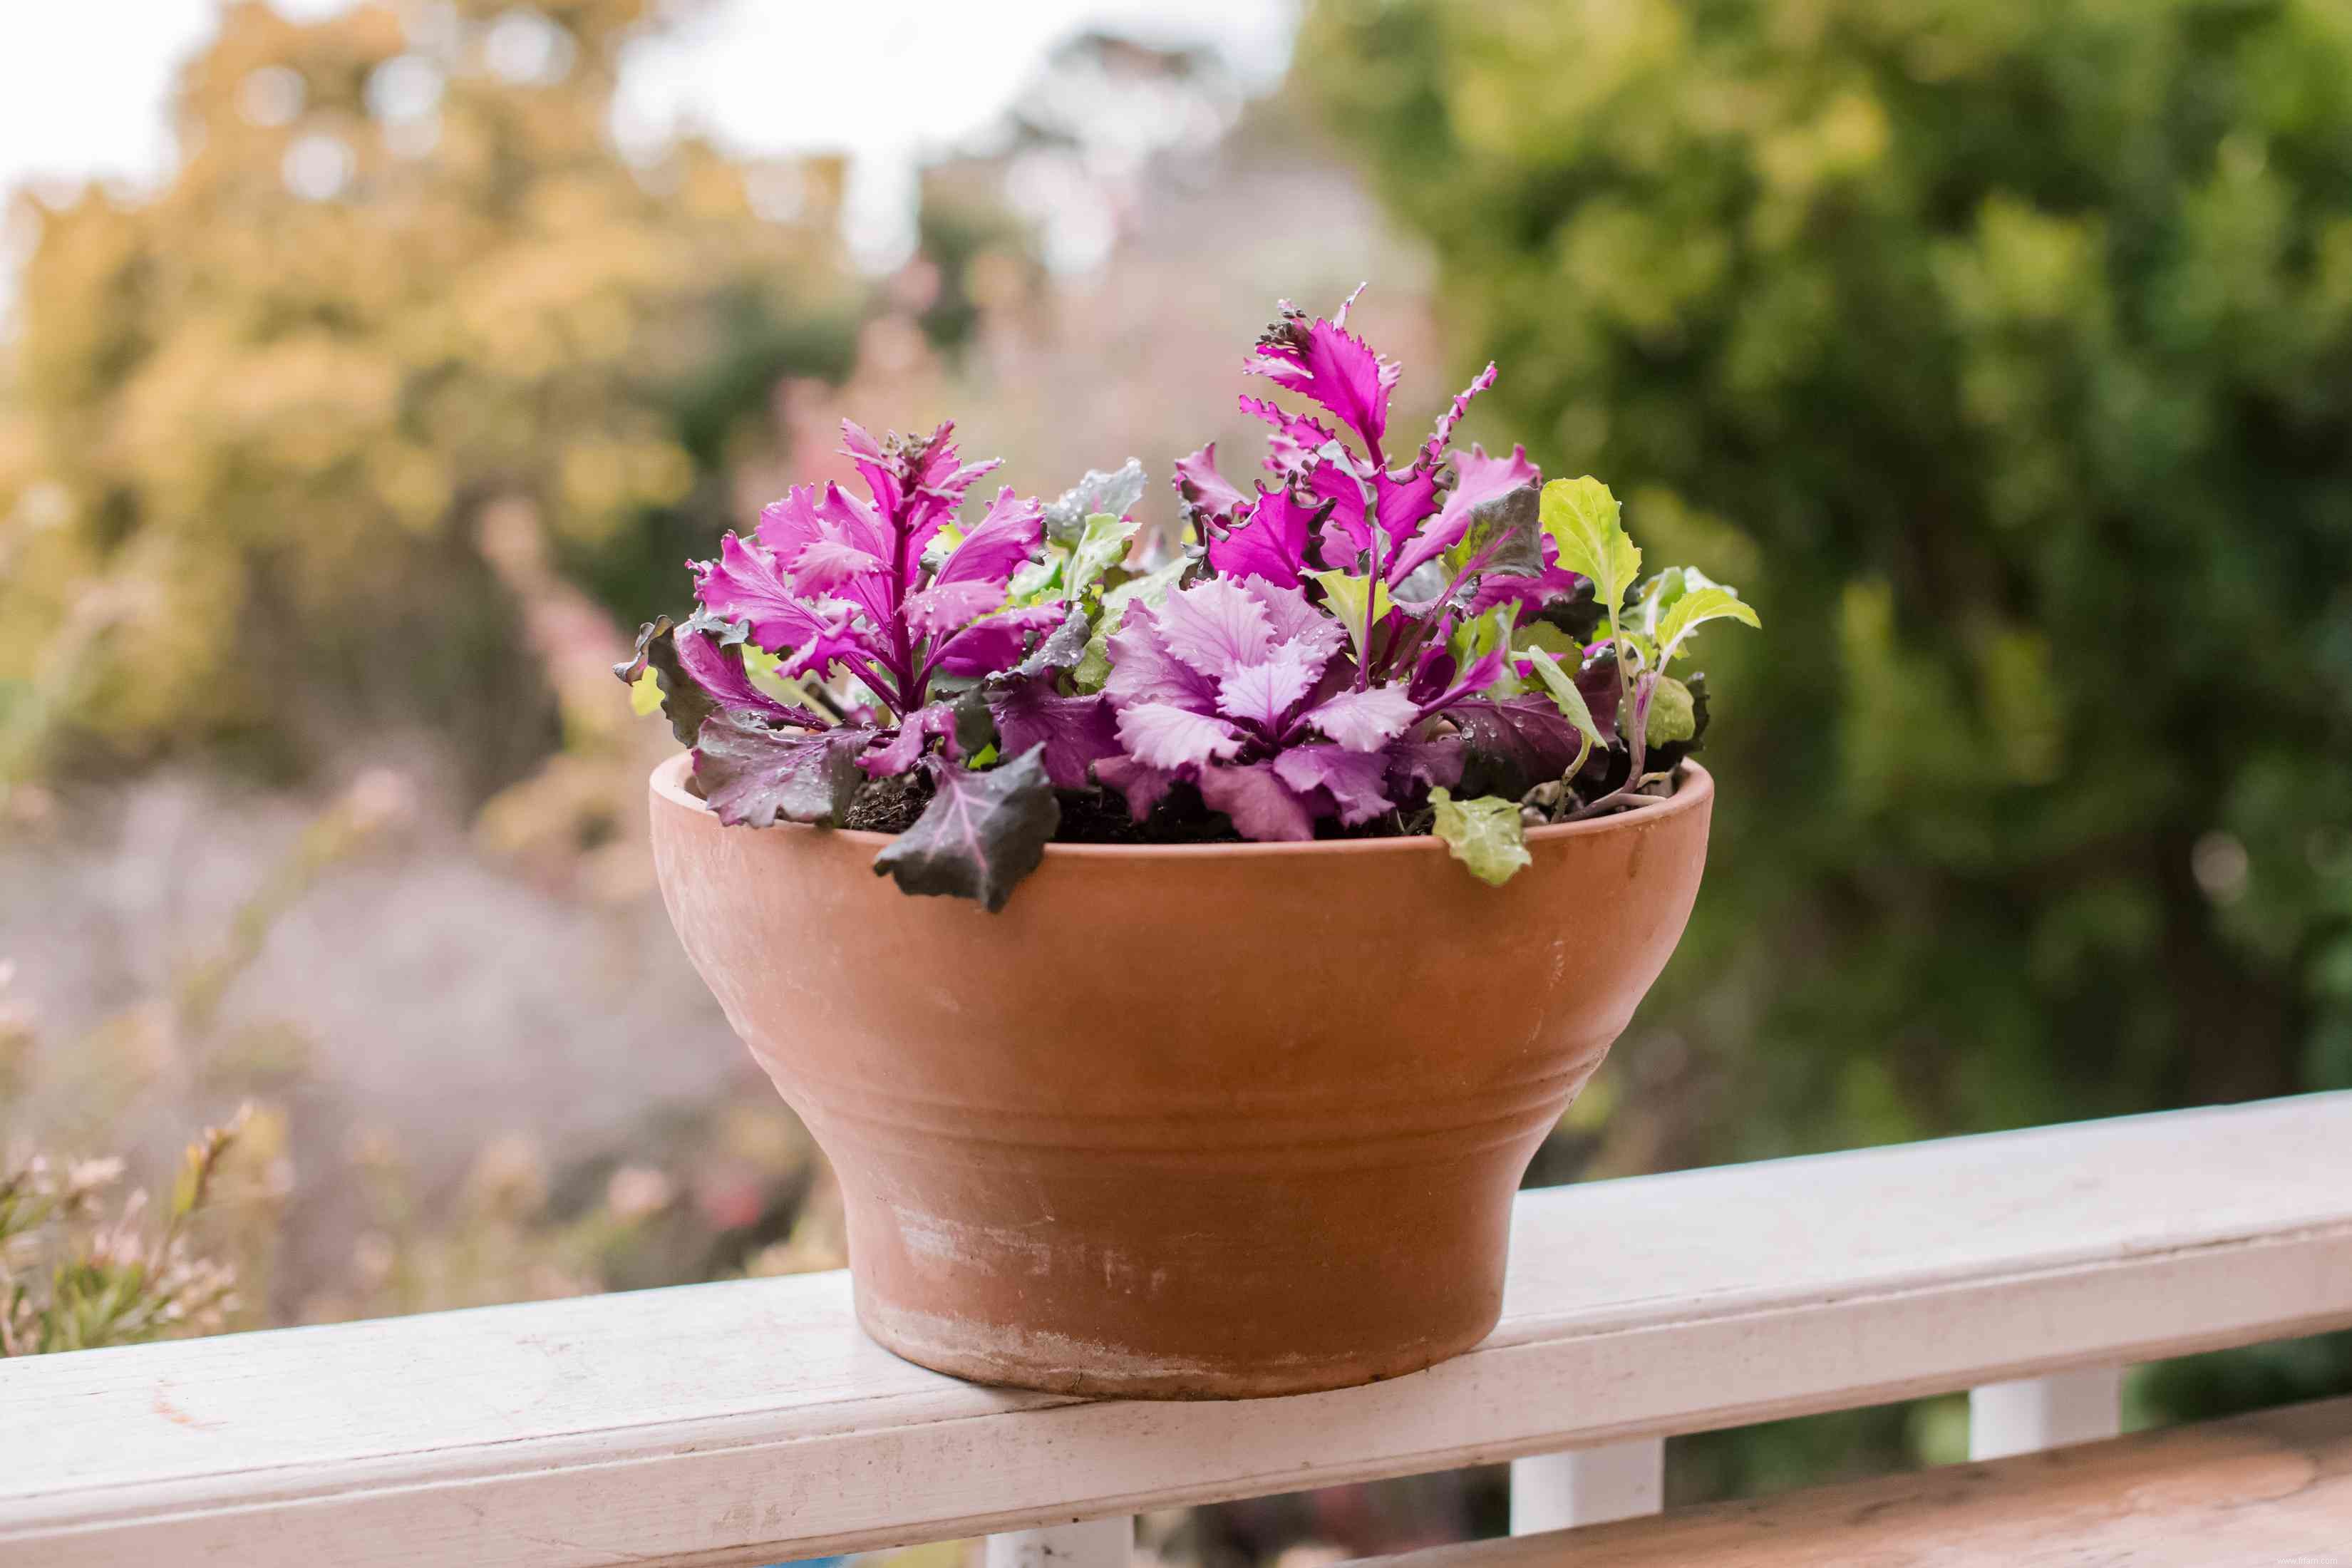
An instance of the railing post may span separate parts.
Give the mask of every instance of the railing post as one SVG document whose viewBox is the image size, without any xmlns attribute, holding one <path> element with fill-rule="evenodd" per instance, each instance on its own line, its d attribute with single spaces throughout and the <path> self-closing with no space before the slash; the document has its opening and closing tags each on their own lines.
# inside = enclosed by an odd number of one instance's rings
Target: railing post
<svg viewBox="0 0 2352 1568">
<path fill-rule="evenodd" d="M 986 1540 L 983 1568 L 1128 1568 L 1133 1547 L 1134 1518 L 1130 1515 L 990 1535 Z"/>
<path fill-rule="evenodd" d="M 1970 1391 L 1969 1458 L 1980 1461 L 2116 1436 L 2120 1432 L 2120 1365 L 2076 1369 L 2041 1377 L 1983 1385 Z"/>
<path fill-rule="evenodd" d="M 1518 1535 L 1654 1514 L 1663 1508 L 1663 1438 L 1648 1438 L 1514 1460 L 1510 1471 L 1510 1532 Z"/>
</svg>

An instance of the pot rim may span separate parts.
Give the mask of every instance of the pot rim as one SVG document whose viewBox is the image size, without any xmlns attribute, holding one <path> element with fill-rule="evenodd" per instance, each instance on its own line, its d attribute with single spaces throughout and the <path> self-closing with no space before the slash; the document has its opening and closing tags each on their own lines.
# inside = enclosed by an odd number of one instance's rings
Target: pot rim
<svg viewBox="0 0 2352 1568">
<path fill-rule="evenodd" d="M 1156 845 L 1049 842 L 1044 848 L 1046 859 L 1188 859 L 1215 857 L 1306 857 L 1447 852 L 1444 842 L 1432 835 L 1377 838 Z M 1673 795 L 1659 805 L 1588 821 L 1548 825 L 1528 830 L 1525 837 L 1531 846 L 1609 833 L 1634 826 L 1661 822 L 1703 807 L 1715 792 L 1711 775 L 1701 764 L 1686 760 L 1681 765 L 1685 774 Z M 648 784 L 653 795 L 692 812 L 715 816 L 708 804 L 684 789 L 683 779 L 691 767 L 691 752 L 681 751 L 655 766 Z M 779 821 L 771 828 L 824 833 L 880 851 L 900 836 L 874 830 L 819 827 Z"/>
</svg>

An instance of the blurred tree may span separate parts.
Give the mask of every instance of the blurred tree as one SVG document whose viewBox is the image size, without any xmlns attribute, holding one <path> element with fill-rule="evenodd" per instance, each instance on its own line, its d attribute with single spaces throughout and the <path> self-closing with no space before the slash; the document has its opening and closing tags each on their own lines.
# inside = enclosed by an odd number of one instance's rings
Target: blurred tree
<svg viewBox="0 0 2352 1568">
<path fill-rule="evenodd" d="M 184 163 L 150 200 L 90 193 L 56 208 L 21 204 L 38 235 L 22 279 L 19 332 L 0 379 L 0 775 L 22 774 L 60 739 L 144 757 L 174 743 L 247 737 L 277 763 L 299 762 L 306 732 L 331 732 L 353 705 L 372 718 L 432 716 L 488 779 L 510 774 L 553 742 L 552 709 L 507 625 L 510 606 L 477 546 L 477 519 L 500 498 L 531 501 L 575 573 L 632 614 L 669 588 L 688 538 L 704 543 L 727 503 L 725 455 L 784 372 L 845 374 L 859 299 L 836 254 L 837 162 L 744 170 L 692 142 L 625 159 L 607 130 L 618 59 L 655 8 L 645 0 L 460 0 L 289 22 L 259 3 L 227 5 L 217 38 L 184 73 L 175 107 Z"/>
<path fill-rule="evenodd" d="M 1305 85 L 1364 153 L 1388 198 L 1434 246 L 1463 363 L 1499 358 L 1506 374 L 1479 419 L 1528 438 L 1550 472 L 1610 478 L 1654 555 L 1696 561 L 1748 590 L 1772 631 L 1720 650 L 1711 757 L 1724 779 L 1707 896 L 1633 1052 L 1620 1117 L 1644 1121 L 1640 1158 L 1679 1163 L 2352 1084 L 2352 9 L 2321 0 L 1330 0 L 1311 12 L 1297 54 Z"/>
</svg>

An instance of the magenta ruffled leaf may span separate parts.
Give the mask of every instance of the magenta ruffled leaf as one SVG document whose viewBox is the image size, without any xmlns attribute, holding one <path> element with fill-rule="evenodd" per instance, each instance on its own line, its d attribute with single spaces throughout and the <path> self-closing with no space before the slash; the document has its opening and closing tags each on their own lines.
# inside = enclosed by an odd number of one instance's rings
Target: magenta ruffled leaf
<svg viewBox="0 0 2352 1568">
<path fill-rule="evenodd" d="M 1375 514 L 1381 531 L 1391 542 L 1391 549 L 1401 549 L 1402 542 L 1412 538 L 1426 519 L 1439 512 L 1437 475 L 1433 469 L 1413 469 L 1400 479 L 1382 472 L 1374 478 Z M 1411 569 L 1398 569 L 1392 558 L 1389 571 L 1391 581 L 1401 580 Z"/>
<path fill-rule="evenodd" d="M 1276 647 L 1262 662 L 1238 667 L 1219 679 L 1218 706 L 1223 713 L 1268 735 L 1279 735 L 1290 712 L 1306 698 L 1322 673 L 1324 659 L 1315 658 L 1309 650 L 1293 644 Z"/>
<path fill-rule="evenodd" d="M 916 636 L 929 638 L 950 636 L 1003 605 L 1008 594 L 1004 582 L 982 579 L 940 582 L 907 596 L 905 613 L 908 626 Z"/>
<path fill-rule="evenodd" d="M 1381 462 L 1390 394 L 1399 375 L 1399 367 L 1375 354 L 1365 342 L 1336 321 L 1318 319 L 1309 322 L 1303 313 L 1285 305 L 1284 312 L 1261 338 L 1247 368 L 1320 405 L 1356 434 L 1376 463 Z"/>
<path fill-rule="evenodd" d="M 1223 476 L 1215 463 L 1215 445 L 1213 441 L 1175 462 L 1172 481 L 1187 515 L 1198 514 L 1212 520 L 1227 519 L 1247 503 L 1248 498 Z"/>
<path fill-rule="evenodd" d="M 1441 464 L 1449 447 L 1454 429 L 1475 398 L 1494 384 L 1497 378 L 1497 366 L 1492 361 L 1453 401 L 1448 410 L 1439 418 L 1432 437 L 1423 449 L 1421 466 L 1433 470 Z"/>
<path fill-rule="evenodd" d="M 1217 692 L 1213 679 L 1174 655 L 1160 630 L 1158 607 L 1138 603 L 1129 608 L 1118 632 L 1107 641 L 1111 668 L 1103 690 L 1118 706 L 1146 702 L 1165 702 L 1203 712 L 1213 712 Z"/>
<path fill-rule="evenodd" d="M 813 595 L 830 594 L 850 581 L 887 572 L 887 562 L 846 541 L 820 539 L 810 542 L 790 559 L 788 570 L 793 585 L 803 594 Z"/>
<path fill-rule="evenodd" d="M 951 440 L 953 422 L 943 422 L 927 437 L 894 437 L 880 442 L 855 423 L 844 421 L 844 450 L 866 482 L 876 507 L 890 527 L 912 582 L 922 552 L 958 509 L 971 483 L 1001 465 L 1000 458 L 962 466 Z"/>
<path fill-rule="evenodd" d="M 1253 841 L 1302 841 L 1314 837 L 1314 816 L 1303 794 L 1284 782 L 1271 763 L 1261 762 L 1236 765 L 1216 765 L 1201 770 L 1197 784 L 1203 801 L 1211 809 L 1225 814 L 1238 834 Z"/>
<path fill-rule="evenodd" d="M 772 722 L 822 727 L 827 721 L 804 707 L 784 703 L 763 691 L 751 681 L 741 653 L 749 630 L 741 625 L 727 626 L 702 611 L 677 628 L 674 647 L 678 667 L 722 707 L 749 711 Z"/>
<path fill-rule="evenodd" d="M 976 773 L 934 760 L 930 765 L 935 795 L 922 815 L 876 858 L 876 874 L 892 876 L 905 893 L 972 899 L 992 914 L 1002 909 L 1017 884 L 1039 865 L 1060 821 L 1060 807 L 1039 747 L 990 770 Z"/>
<path fill-rule="evenodd" d="M 1390 772 L 1389 758 L 1377 752 L 1349 750 L 1337 745 L 1311 744 L 1286 748 L 1271 763 L 1279 780 L 1302 796 L 1320 793 L 1343 826 L 1357 826 L 1378 817 L 1394 807 L 1384 788 Z"/>
<path fill-rule="evenodd" d="M 704 608 L 723 621 L 748 621 L 752 640 L 770 651 L 795 648 L 837 626 L 840 616 L 821 613 L 787 576 L 772 552 L 730 532 L 722 537 L 719 557 L 709 562 L 692 563 L 698 598 Z"/>
<path fill-rule="evenodd" d="M 1398 569 L 1394 563 L 1426 520 L 1439 511 L 1439 483 L 1435 472 L 1415 468 L 1398 476 L 1375 469 L 1369 480 L 1360 480 L 1342 458 L 1325 460 L 1307 477 L 1309 489 L 1331 507 L 1319 530 L 1326 561 L 1351 571 L 1362 570 L 1372 546 L 1372 524 L 1377 523 L 1385 545 L 1383 571 L 1391 582 L 1401 581 L 1411 568 Z M 1366 497 L 1370 496 L 1369 521 Z"/>
<path fill-rule="evenodd" d="M 1526 624 L 1546 609 L 1575 602 L 1582 595 L 1589 605 L 1588 579 L 1558 565 L 1558 543 L 1548 532 L 1540 539 L 1541 568 L 1532 576 L 1496 574 L 1482 575 L 1474 586 L 1465 612 L 1474 617 L 1507 603 L 1519 606 L 1517 624 Z M 1581 635 L 1600 617 L 1597 605 L 1578 628 Z"/>
<path fill-rule="evenodd" d="M 694 774 L 710 808 L 728 825 L 765 827 L 779 820 L 822 825 L 836 824 L 846 815 L 863 776 L 856 759 L 876 736 L 870 729 L 844 727 L 821 730 L 773 729 L 750 715 L 721 710 L 704 721 L 694 754 Z"/>
<path fill-rule="evenodd" d="M 1172 771 L 1158 768 L 1124 754 L 1099 760 L 1094 769 L 1097 782 L 1122 796 L 1128 805 L 1132 821 L 1140 824 L 1180 781 L 1180 776 Z"/>
<path fill-rule="evenodd" d="M 1179 771 L 1236 755 L 1245 739 L 1231 722 L 1166 703 L 1140 703 L 1119 709 L 1117 720 L 1118 735 L 1125 752 L 1150 766 Z"/>
<path fill-rule="evenodd" d="M 1058 600 L 990 614 L 954 633 L 940 644 L 924 673 L 942 675 L 957 679 L 980 679 L 1014 668 L 1025 659 L 1031 639 L 1039 633 L 1054 634 L 1067 621 L 1066 605 Z"/>
<path fill-rule="evenodd" d="M 1313 529 L 1328 503 L 1302 501 L 1286 486 L 1260 493 L 1233 518 L 1225 531 L 1212 536 L 1205 551 L 1211 565 L 1219 574 L 1234 577 L 1256 577 L 1279 586 L 1296 588 L 1307 566 L 1307 552 Z"/>
<path fill-rule="evenodd" d="M 1538 471 L 1517 447 L 1509 458 L 1489 458 L 1475 448 L 1454 458 L 1456 482 L 1433 524 L 1420 531 L 1399 552 L 1391 567 L 1392 583 L 1477 533 L 1473 551 L 1495 549 L 1498 559 L 1480 563 L 1477 568 L 1533 576 L 1540 568 Z"/>
<path fill-rule="evenodd" d="M 740 646 L 746 628 L 718 624 L 716 637 L 706 628 L 707 617 L 699 616 L 679 627 L 667 615 L 642 626 L 631 657 L 614 665 L 614 673 L 625 684 L 635 684 L 647 669 L 653 670 L 665 713 L 678 742 L 691 748 L 696 742 L 704 721 L 716 712 L 731 706 L 770 721 L 821 726 L 824 721 L 812 712 L 779 702 L 750 683 L 741 661 Z"/>
<path fill-rule="evenodd" d="M 861 755 L 859 764 L 870 776 L 894 777 L 912 770 L 922 758 L 932 738 L 941 742 L 941 753 L 950 763 L 963 761 L 963 748 L 959 739 L 960 712 L 954 703 L 934 703 L 902 720 L 896 734 L 886 743 Z"/>
<path fill-rule="evenodd" d="M 980 522 L 951 551 L 933 580 L 933 592 L 944 585 L 971 582 L 1003 584 L 1039 551 L 1045 530 L 1045 512 L 1035 500 L 1017 498 L 1010 487 L 1004 487 Z"/>
<path fill-rule="evenodd" d="M 1385 685 L 1341 692 L 1306 714 L 1304 720 L 1344 749 L 1358 752 L 1377 752 L 1422 717 L 1422 708 L 1404 689 Z"/>
<path fill-rule="evenodd" d="M 1237 400 L 1240 411 L 1265 422 L 1270 427 L 1267 455 L 1262 466 L 1285 480 L 1308 474 L 1324 460 L 1326 451 L 1338 448 L 1338 435 L 1310 416 L 1293 414 L 1270 400 L 1244 395 Z"/>
<path fill-rule="evenodd" d="M 1170 653 L 1205 676 L 1216 678 L 1263 658 L 1272 646 L 1273 635 L 1266 607 L 1257 596 L 1229 579 L 1211 578 L 1169 595 L 1157 612 L 1158 634 Z"/>
<path fill-rule="evenodd" d="M 793 487 L 784 496 L 762 509 L 756 534 L 761 545 L 783 561 L 793 561 L 811 544 L 824 542 L 842 543 L 878 560 L 887 558 L 892 542 L 871 504 L 851 497 L 835 484 Z"/>
</svg>

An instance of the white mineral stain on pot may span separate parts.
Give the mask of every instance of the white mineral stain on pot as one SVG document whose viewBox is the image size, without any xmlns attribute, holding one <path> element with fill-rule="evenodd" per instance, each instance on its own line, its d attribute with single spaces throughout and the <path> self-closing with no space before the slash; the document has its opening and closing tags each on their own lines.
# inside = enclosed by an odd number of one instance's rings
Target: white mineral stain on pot
<svg viewBox="0 0 2352 1568">
<path fill-rule="evenodd" d="M 1009 1260 L 1016 1261 L 1023 1272 L 1041 1279 L 1053 1273 L 1055 1243 L 1015 1227 L 979 1226 L 896 1207 L 892 1210 L 904 1248 L 910 1254 L 966 1268 L 997 1271 Z"/>
</svg>

